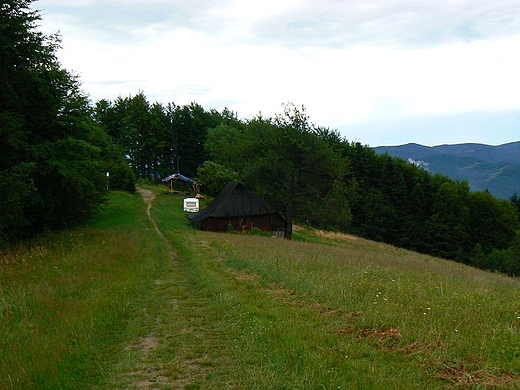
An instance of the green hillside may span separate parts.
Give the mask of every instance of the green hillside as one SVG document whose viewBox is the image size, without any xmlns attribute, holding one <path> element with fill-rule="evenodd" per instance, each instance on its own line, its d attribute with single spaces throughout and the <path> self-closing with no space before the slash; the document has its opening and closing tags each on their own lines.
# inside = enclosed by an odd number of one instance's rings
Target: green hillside
<svg viewBox="0 0 520 390">
<path fill-rule="evenodd" d="M 483 191 L 488 190 L 499 198 L 508 199 L 519 190 L 520 165 L 506 162 L 486 162 L 473 157 L 461 157 L 449 155 L 432 155 L 427 159 L 428 167 L 432 173 L 442 173 L 454 179 L 463 180 L 467 180 L 473 191 Z"/>
<path fill-rule="evenodd" d="M 297 228 L 292 241 L 252 235 L 207 233 L 191 229 L 182 210 L 182 199 L 153 188 L 156 198 L 148 197 L 152 207 L 148 208 L 139 194 L 111 193 L 109 203 L 90 226 L 70 232 L 54 233 L 34 242 L 0 251 L 0 389 L 220 389 L 224 388 L 243 389 L 375 389 L 516 388 L 520 383 L 520 281 L 351 236 Z"/>
<path fill-rule="evenodd" d="M 465 144 L 444 145 L 429 147 L 411 143 L 399 146 L 382 146 L 373 148 L 379 154 L 387 153 L 392 156 L 400 157 L 406 160 L 410 159 L 431 173 L 440 173 L 454 179 L 467 181 L 473 191 L 482 191 L 487 190 L 497 197 L 503 199 L 508 199 L 515 193 L 520 192 L 520 142 L 513 142 L 507 144 L 495 146 L 469 143 Z"/>
</svg>

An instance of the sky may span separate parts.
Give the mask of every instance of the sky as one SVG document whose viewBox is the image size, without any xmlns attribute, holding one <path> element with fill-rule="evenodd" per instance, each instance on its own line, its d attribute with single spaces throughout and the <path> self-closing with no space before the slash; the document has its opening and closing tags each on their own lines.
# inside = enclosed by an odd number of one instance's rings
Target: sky
<svg viewBox="0 0 520 390">
<path fill-rule="evenodd" d="M 84 90 L 93 102 L 103 99 L 112 100 L 144 92 L 150 102 L 185 104 L 196 102 L 207 110 L 228 108 L 244 119 L 251 119 L 261 113 L 264 118 L 283 113 L 283 103 L 303 104 L 312 123 L 338 131 L 348 140 L 372 146 L 399 145 L 413 142 L 429 146 L 470 142 L 497 145 L 520 140 L 520 0 L 514 0 L 210 0 L 38 0 L 31 6 L 41 11 L 40 30 L 47 34 L 59 32 L 62 38 L 62 46 L 57 55 L 63 66 L 79 76 Z"/>
</svg>

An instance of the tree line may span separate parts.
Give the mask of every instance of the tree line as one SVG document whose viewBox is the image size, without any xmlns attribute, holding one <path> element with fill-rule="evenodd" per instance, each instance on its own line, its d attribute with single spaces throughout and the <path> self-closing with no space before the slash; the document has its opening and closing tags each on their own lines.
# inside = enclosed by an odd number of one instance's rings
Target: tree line
<svg viewBox="0 0 520 390">
<path fill-rule="evenodd" d="M 520 276 L 519 199 L 513 194 L 509 202 L 497 199 L 487 192 L 472 192 L 467 183 L 432 174 L 401 159 L 377 154 L 369 147 L 342 137 L 339 132 L 312 123 L 302 105 L 284 104 L 280 114 L 267 118 L 260 115 L 246 121 L 230 110 L 207 110 L 195 102 L 185 105 L 150 103 L 143 92 L 113 101 L 104 99 L 93 104 L 81 90 L 78 77 L 61 67 L 56 57 L 59 44 L 59 36 L 45 36 L 36 29 L 40 14 L 29 9 L 32 0 L 2 2 L 0 17 L 0 37 L 5 51 L 0 60 L 0 245 L 38 233 L 44 229 L 69 227 L 86 221 L 104 201 L 107 190 L 116 188 L 133 191 L 138 179 L 157 183 L 164 177 L 177 171 L 198 180 L 207 194 L 216 195 L 230 179 L 241 181 L 279 209 L 289 221 L 358 235 L 397 246 L 454 260 L 482 268 Z M 292 238 L 292 223 L 288 223 L 287 238 Z"/>
<path fill-rule="evenodd" d="M 195 102 L 184 106 L 151 104 L 142 92 L 111 102 L 101 99 L 94 108 L 96 121 L 105 131 L 113 146 L 119 148 L 132 168 L 135 177 L 157 183 L 168 174 L 178 171 L 199 181 L 205 193 L 214 196 L 231 180 L 237 180 L 251 187 L 255 192 L 278 208 L 288 220 L 286 238 L 292 238 L 292 221 L 326 229 L 346 232 L 420 252 L 451 259 L 482 268 L 513 274 L 520 274 L 519 200 L 515 194 L 510 202 L 497 199 L 488 192 L 472 192 L 467 182 L 454 180 L 439 174 L 434 175 L 402 159 L 376 154 L 369 146 L 349 141 L 334 130 L 313 124 L 307 115 L 304 107 L 289 103 L 282 106 L 282 113 L 270 119 L 259 115 L 249 120 L 242 120 L 232 111 L 206 110 Z"/>
<path fill-rule="evenodd" d="M 209 159 L 199 168 L 199 178 L 203 186 L 221 177 L 215 171 L 233 173 L 229 177 L 237 178 L 250 186 L 285 213 L 286 218 L 317 227 L 345 232 L 420 252 L 454 260 L 477 267 L 516 275 L 520 275 L 520 234 L 518 197 L 514 194 L 509 201 L 497 199 L 487 191 L 473 192 L 466 181 L 457 181 L 439 174 L 434 175 L 400 158 L 377 154 L 368 146 L 349 141 L 336 131 L 312 124 L 306 115 L 304 107 L 288 104 L 281 115 L 271 118 L 258 117 L 235 125 L 221 125 L 209 130 L 205 144 Z"/>
</svg>

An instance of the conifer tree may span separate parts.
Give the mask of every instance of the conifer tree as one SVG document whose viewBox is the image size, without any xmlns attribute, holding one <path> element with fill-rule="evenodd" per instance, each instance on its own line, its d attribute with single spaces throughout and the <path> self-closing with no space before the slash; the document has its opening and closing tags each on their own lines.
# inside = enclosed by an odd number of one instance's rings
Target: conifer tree
<svg viewBox="0 0 520 390">
<path fill-rule="evenodd" d="M 103 200 L 103 191 L 106 182 L 100 152 L 105 139 L 104 134 L 95 124 L 87 97 L 82 93 L 78 79 L 62 67 L 55 56 L 61 42 L 57 35 L 46 36 L 37 30 L 37 23 L 41 18 L 39 12 L 30 9 L 32 0 L 9 0 L 0 3 L 0 46 L 3 52 L 0 58 L 0 216 L 0 243 L 23 237 L 47 227 L 60 227 L 75 224 L 87 218 Z"/>
</svg>

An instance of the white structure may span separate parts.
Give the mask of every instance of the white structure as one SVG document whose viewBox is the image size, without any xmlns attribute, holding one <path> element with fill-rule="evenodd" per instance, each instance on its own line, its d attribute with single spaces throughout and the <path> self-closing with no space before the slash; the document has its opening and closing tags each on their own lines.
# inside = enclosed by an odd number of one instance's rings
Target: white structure
<svg viewBox="0 0 520 390">
<path fill-rule="evenodd" d="M 184 211 L 191 212 L 198 212 L 199 210 L 199 199 L 195 198 L 185 198 L 184 201 Z"/>
</svg>

